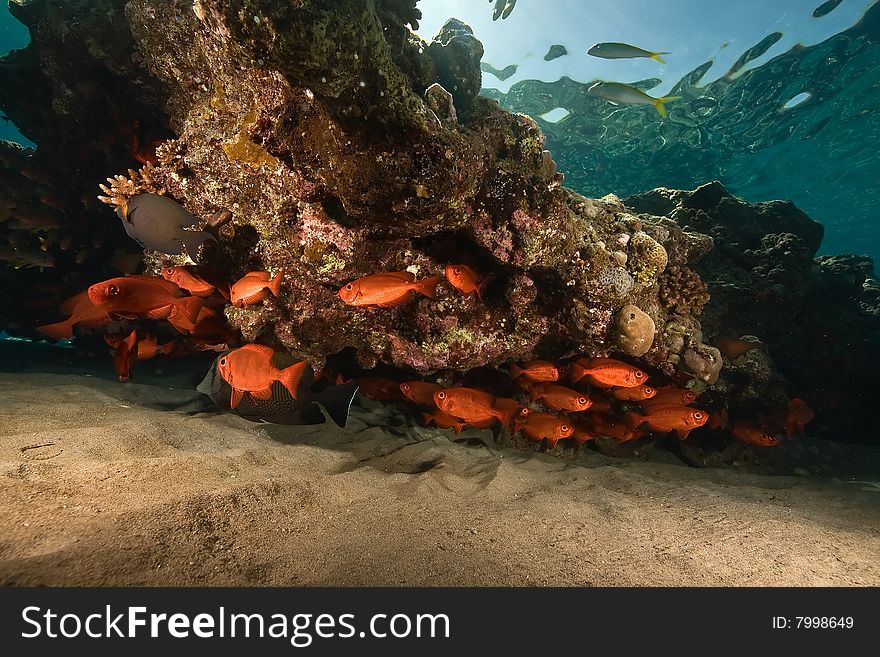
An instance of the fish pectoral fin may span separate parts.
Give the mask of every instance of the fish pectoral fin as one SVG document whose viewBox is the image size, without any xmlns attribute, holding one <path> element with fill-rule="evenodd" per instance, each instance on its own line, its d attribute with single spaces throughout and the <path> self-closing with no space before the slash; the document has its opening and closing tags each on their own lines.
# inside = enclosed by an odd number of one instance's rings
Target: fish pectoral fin
<svg viewBox="0 0 880 657">
<path fill-rule="evenodd" d="M 237 407 L 243 398 L 243 391 L 232 387 L 230 399 L 230 407 L 233 409 Z"/>
<path fill-rule="evenodd" d="M 686 430 L 678 429 L 680 430 L 676 430 L 678 437 L 682 440 L 686 439 L 688 437 L 690 430 Z"/>
<path fill-rule="evenodd" d="M 151 310 L 146 313 L 145 317 L 149 319 L 156 320 L 166 319 L 170 316 L 172 311 L 174 307 L 172 305 L 168 305 L 157 308 Z"/>
<path fill-rule="evenodd" d="M 258 400 L 267 401 L 271 399 L 273 394 L 272 386 L 271 383 L 268 387 L 261 390 L 254 391 L 250 391 L 251 397 Z"/>
</svg>

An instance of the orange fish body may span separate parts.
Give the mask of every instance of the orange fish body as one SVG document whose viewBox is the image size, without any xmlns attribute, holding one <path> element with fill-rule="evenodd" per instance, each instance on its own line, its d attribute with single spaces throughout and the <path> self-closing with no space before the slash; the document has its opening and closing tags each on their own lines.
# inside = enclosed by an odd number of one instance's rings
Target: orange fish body
<svg viewBox="0 0 880 657">
<path fill-rule="evenodd" d="M 499 419 L 504 426 L 508 428 L 514 433 L 519 430 L 520 426 L 527 421 L 530 413 L 530 409 L 514 399 L 503 397 L 496 397 L 494 404 L 494 408 L 502 413 L 502 417 Z"/>
<path fill-rule="evenodd" d="M 620 443 L 629 442 L 640 437 L 645 434 L 641 429 L 628 426 L 626 422 L 603 415 L 592 418 L 592 422 L 591 429 L 594 436 L 602 436 L 611 438 Z"/>
<path fill-rule="evenodd" d="M 71 339 L 73 335 L 73 327 L 78 326 L 83 326 L 87 328 L 103 328 L 111 321 L 107 311 L 103 308 L 95 305 L 90 298 L 86 290 L 65 301 L 60 307 L 61 312 L 69 315 L 68 319 L 57 323 L 37 327 L 37 331 L 54 340 Z"/>
<path fill-rule="evenodd" d="M 174 266 L 163 268 L 162 275 L 164 279 L 174 282 L 181 288 L 187 290 L 190 294 L 204 298 L 211 296 L 215 291 L 219 292 L 224 297 L 228 298 L 227 292 L 209 283 L 193 272 L 191 268 L 186 266 Z"/>
<path fill-rule="evenodd" d="M 538 360 L 525 363 L 521 368 L 515 364 L 511 366 L 510 370 L 512 378 L 516 379 L 521 377 L 531 382 L 551 382 L 560 380 L 562 372 L 562 368 L 551 362 Z"/>
<path fill-rule="evenodd" d="M 133 362 L 137 359 L 138 351 L 137 353 L 138 343 L 136 331 L 132 330 L 126 338 L 119 340 L 113 355 L 113 362 L 114 368 L 120 382 L 128 381 L 131 377 L 131 370 Z"/>
<path fill-rule="evenodd" d="M 571 365 L 572 382 L 575 383 L 586 377 L 589 382 L 598 387 L 635 387 L 645 384 L 649 378 L 647 374 L 639 369 L 622 361 L 608 358 L 594 358 L 587 361 L 582 358 Z"/>
<path fill-rule="evenodd" d="M 543 383 L 532 386 L 530 393 L 531 402 L 541 400 L 550 410 L 579 412 L 588 410 L 592 405 L 592 401 L 584 394 L 563 386 L 549 383 Z"/>
<path fill-rule="evenodd" d="M 730 431 L 731 435 L 736 439 L 750 445 L 760 447 L 770 447 L 778 445 L 781 441 L 777 438 L 768 434 L 767 432 L 743 420 L 736 420 L 733 425 Z"/>
<path fill-rule="evenodd" d="M 144 360 L 154 358 L 160 354 L 167 355 L 171 353 L 175 347 L 175 341 L 173 340 L 165 344 L 160 345 L 155 337 L 149 335 L 138 342 L 137 353 L 137 360 Z"/>
<path fill-rule="evenodd" d="M 281 283 L 285 272 L 281 271 L 273 279 L 268 272 L 250 272 L 236 282 L 230 289 L 230 300 L 235 307 L 243 307 L 256 304 L 268 298 L 270 294 L 277 298 L 280 292 Z"/>
<path fill-rule="evenodd" d="M 642 401 L 652 399 L 657 393 L 656 389 L 650 386 L 643 385 L 627 388 L 616 388 L 611 391 L 612 396 L 616 399 L 623 401 Z"/>
<path fill-rule="evenodd" d="M 551 414 L 543 413 L 530 413 L 527 422 L 521 426 L 521 431 L 534 440 L 539 441 L 545 438 L 548 440 L 548 445 L 549 449 L 553 449 L 559 440 L 569 438 L 572 434 L 574 430 L 573 425 L 569 419 L 563 416 L 557 417 Z"/>
<path fill-rule="evenodd" d="M 381 402 L 397 402 L 403 399 L 399 383 L 390 379 L 377 377 L 360 377 L 355 380 L 359 388 L 359 393 L 371 400 Z"/>
<path fill-rule="evenodd" d="M 690 431 L 704 425 L 708 420 L 708 413 L 701 410 L 675 404 L 658 405 L 652 405 L 649 415 L 641 416 L 630 413 L 631 425 L 634 429 L 643 424 L 647 424 L 653 431 L 664 432 L 675 431 L 681 439 L 686 439 Z"/>
<path fill-rule="evenodd" d="M 572 423 L 573 429 L 571 437 L 574 439 L 574 447 L 577 449 L 587 442 L 596 438 L 595 434 L 591 428 L 587 426 L 584 422 L 575 421 Z"/>
<path fill-rule="evenodd" d="M 717 346 L 724 356 L 734 359 L 747 352 L 759 346 L 759 343 L 747 342 L 737 338 L 728 337 L 717 341 Z"/>
<path fill-rule="evenodd" d="M 482 301 L 482 286 L 477 283 L 478 277 L 475 271 L 466 265 L 450 265 L 445 267 L 444 274 L 451 285 L 466 295 L 476 292 L 477 297 Z"/>
<path fill-rule="evenodd" d="M 249 344 L 232 351 L 221 358 L 218 364 L 218 371 L 221 376 L 232 388 L 230 406 L 235 409 L 243 397 L 244 392 L 250 393 L 251 397 L 258 400 L 268 400 L 272 398 L 272 384 L 277 380 L 285 387 L 294 399 L 298 399 L 298 387 L 303 374 L 309 366 L 307 362 L 301 361 L 283 369 L 276 368 L 271 361 L 275 351 L 267 345 Z"/>
<path fill-rule="evenodd" d="M 686 406 L 695 402 L 697 398 L 697 394 L 693 390 L 672 387 L 660 388 L 650 400 L 649 404 L 677 404 Z"/>
<path fill-rule="evenodd" d="M 400 390 L 405 397 L 411 401 L 426 406 L 434 406 L 434 393 L 443 388 L 440 384 L 413 380 L 399 384 Z"/>
<path fill-rule="evenodd" d="M 495 417 L 504 422 L 505 414 L 494 407 L 496 399 L 494 395 L 484 391 L 472 388 L 458 387 L 442 389 L 434 393 L 434 399 L 436 406 L 450 415 L 460 418 L 466 422 L 483 422 Z"/>
<path fill-rule="evenodd" d="M 179 330 L 192 330 L 195 326 L 195 322 L 203 307 L 203 300 L 197 297 L 184 297 L 176 284 L 158 277 L 131 276 L 111 279 L 91 286 L 88 290 L 88 296 L 94 305 L 104 309 L 108 314 L 126 318 L 143 317 L 155 320 L 166 319 Z"/>
<path fill-rule="evenodd" d="M 433 424 L 439 428 L 452 429 L 458 434 L 468 424 L 458 418 L 450 415 L 439 409 L 436 409 L 430 413 L 423 412 L 422 417 L 426 426 Z"/>
<path fill-rule="evenodd" d="M 803 434 L 806 425 L 816 417 L 813 411 L 802 399 L 796 398 L 792 398 L 789 402 L 785 422 L 785 427 L 786 435 L 791 436 L 797 433 Z"/>
<path fill-rule="evenodd" d="M 339 290 L 339 296 L 346 304 L 360 307 L 373 305 L 386 308 L 394 307 L 405 303 L 411 299 L 413 291 L 434 299 L 436 288 L 441 278 L 436 276 L 419 281 L 415 281 L 415 275 L 406 271 L 402 272 L 389 272 L 369 275 L 348 283 Z"/>
</svg>

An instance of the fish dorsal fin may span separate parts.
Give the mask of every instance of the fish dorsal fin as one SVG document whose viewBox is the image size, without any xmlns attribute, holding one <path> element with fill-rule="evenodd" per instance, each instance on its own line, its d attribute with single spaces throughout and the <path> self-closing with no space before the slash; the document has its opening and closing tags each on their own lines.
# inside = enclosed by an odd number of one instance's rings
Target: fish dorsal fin
<svg viewBox="0 0 880 657">
<path fill-rule="evenodd" d="M 413 273 L 406 271 L 400 272 L 388 272 L 383 275 L 385 276 L 403 282 L 409 283 L 415 281 L 416 277 Z"/>
<path fill-rule="evenodd" d="M 271 347 L 264 345 L 251 343 L 239 348 L 242 350 L 249 351 L 267 359 L 271 359 L 275 352 Z"/>
</svg>

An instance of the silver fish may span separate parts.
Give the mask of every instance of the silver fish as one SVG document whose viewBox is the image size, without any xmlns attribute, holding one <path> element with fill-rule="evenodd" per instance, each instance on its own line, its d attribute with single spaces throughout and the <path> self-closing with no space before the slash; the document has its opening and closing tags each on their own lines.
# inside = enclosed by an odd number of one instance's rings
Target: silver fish
<svg viewBox="0 0 880 657">
<path fill-rule="evenodd" d="M 507 18 L 515 7 L 517 0 L 489 0 L 490 4 L 495 3 L 493 15 L 493 21 L 497 21 L 499 17 L 503 20 Z"/>
<path fill-rule="evenodd" d="M 650 51 L 628 44 L 616 42 L 605 42 L 596 44 L 587 50 L 587 54 L 597 57 L 609 59 L 648 58 L 666 64 L 660 55 L 671 54 L 667 51 L 662 51 L 658 52 Z"/>
<path fill-rule="evenodd" d="M 619 104 L 651 105 L 656 108 L 661 117 L 665 118 L 669 115 L 663 104 L 682 98 L 680 96 L 652 97 L 632 85 L 615 82 L 597 82 L 588 88 L 588 94 Z"/>
</svg>

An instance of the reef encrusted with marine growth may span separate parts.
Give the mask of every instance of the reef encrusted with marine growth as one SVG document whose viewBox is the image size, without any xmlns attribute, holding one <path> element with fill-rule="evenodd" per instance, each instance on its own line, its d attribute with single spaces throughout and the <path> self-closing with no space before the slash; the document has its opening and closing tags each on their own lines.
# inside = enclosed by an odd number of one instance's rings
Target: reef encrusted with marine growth
<svg viewBox="0 0 880 657">
<path fill-rule="evenodd" d="M 533 359 L 557 360 L 578 355 L 622 357 L 674 380 L 692 379 L 701 391 L 725 382 L 722 353 L 708 339 L 725 332 L 720 323 L 706 334 L 699 319 L 716 288 L 701 275 L 701 265 L 727 235 L 708 222 L 682 221 L 673 199 L 647 209 L 611 196 L 590 200 L 566 188 L 536 122 L 480 95 L 482 46 L 468 26 L 451 18 L 430 44 L 412 33 L 420 16 L 415 0 L 197 0 L 185 3 L 153 0 L 14 0 L 15 14 L 30 27 L 32 44 L 0 60 L 0 89 L 34 87 L 24 100 L 0 91 L 0 106 L 39 147 L 36 159 L 48 164 L 52 152 L 77 158 L 68 195 L 78 197 L 111 175 L 108 203 L 119 208 L 141 192 L 167 194 L 204 221 L 226 210 L 233 216 L 199 252 L 187 254 L 210 276 L 232 282 L 251 271 L 284 272 L 280 294 L 258 305 L 226 308 L 226 318 L 246 341 L 265 343 L 323 368 L 328 357 L 347 350 L 364 370 L 383 365 L 425 376 L 451 377 L 471 369 Z M 409 271 L 419 278 L 441 274 L 447 264 L 466 264 L 480 275 L 483 297 L 465 296 L 444 281 L 434 299 L 420 296 L 395 309 L 346 306 L 337 293 L 348 281 L 379 272 Z M 107 258 L 94 263 L 64 262 L 65 270 L 78 272 L 66 290 L 55 287 L 56 301 L 81 290 L 77 280 L 106 277 Z M 110 206 L 101 214 L 90 208 L 88 225 L 95 235 L 120 236 L 119 222 Z M 186 257 L 147 252 L 147 272 L 185 262 Z M 777 238 L 756 246 L 787 256 L 782 227 Z M 770 406 L 785 405 L 786 391 L 780 383 Z M 730 394 L 751 399 L 744 383 Z M 93 139 L 99 124 L 105 139 Z"/>
</svg>

